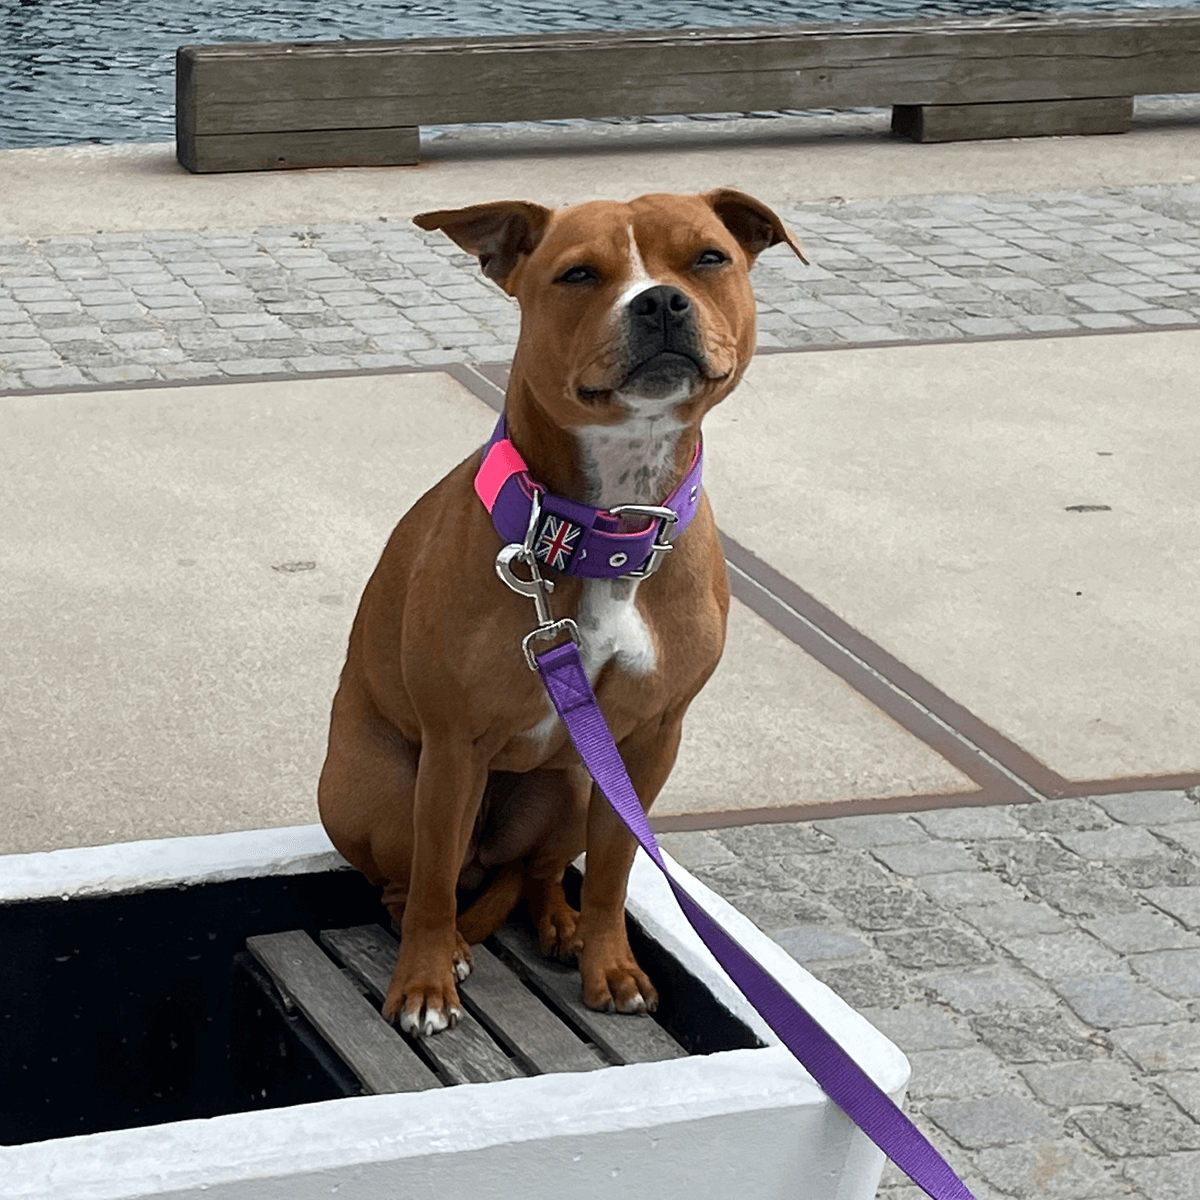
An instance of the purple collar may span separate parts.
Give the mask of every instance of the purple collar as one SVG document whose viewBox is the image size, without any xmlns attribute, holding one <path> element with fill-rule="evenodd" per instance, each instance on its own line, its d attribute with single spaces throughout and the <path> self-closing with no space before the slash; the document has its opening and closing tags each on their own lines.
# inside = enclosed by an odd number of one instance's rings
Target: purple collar
<svg viewBox="0 0 1200 1200">
<path fill-rule="evenodd" d="M 688 526 L 700 504 L 703 449 L 699 442 L 687 473 L 661 505 L 622 505 L 608 511 L 549 494 L 531 478 L 524 460 L 508 438 L 503 415 L 484 450 L 474 484 L 478 496 L 491 515 L 496 530 L 506 543 L 528 543 L 537 559 L 550 568 L 568 574 L 592 578 L 642 577 L 653 573 L 671 547 L 669 536 L 677 536 Z M 635 533 L 623 530 L 630 516 L 646 519 L 648 527 Z"/>
</svg>

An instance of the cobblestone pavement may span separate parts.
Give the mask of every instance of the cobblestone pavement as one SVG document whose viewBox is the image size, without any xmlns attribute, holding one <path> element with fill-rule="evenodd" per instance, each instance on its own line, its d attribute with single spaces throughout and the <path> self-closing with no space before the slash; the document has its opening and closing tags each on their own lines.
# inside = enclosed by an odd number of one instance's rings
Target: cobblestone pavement
<svg viewBox="0 0 1200 1200">
<path fill-rule="evenodd" d="M 662 844 L 687 868 L 736 905 L 906 1051 L 914 1068 L 907 1109 L 981 1200 L 1015 1197 L 1043 1200 L 1196 1200 L 1200 1177 L 1200 788 L 899 815 L 865 816 L 662 836 Z M 922 1200 L 924 1194 L 889 1163 L 879 1200 Z"/>
<path fill-rule="evenodd" d="M 425 234 L 401 219 L 366 224 L 265 227 L 254 230 L 157 231 L 42 240 L 0 239 L 0 391 L 82 385 L 507 360 L 518 329 L 516 307 L 440 234 Z M 805 241 L 814 265 L 808 268 L 778 249 L 763 257 L 754 274 L 760 305 L 760 346 L 776 347 L 1200 325 L 1200 183 L 1008 195 L 908 197 L 889 201 L 838 201 L 779 208 Z"/>
</svg>

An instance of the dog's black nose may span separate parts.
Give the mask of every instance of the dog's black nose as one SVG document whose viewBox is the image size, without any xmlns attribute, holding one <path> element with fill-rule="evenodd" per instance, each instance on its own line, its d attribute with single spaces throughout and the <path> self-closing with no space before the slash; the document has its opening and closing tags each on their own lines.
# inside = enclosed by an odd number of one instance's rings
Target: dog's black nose
<svg viewBox="0 0 1200 1200">
<path fill-rule="evenodd" d="M 669 320 L 673 317 L 677 319 L 682 317 L 691 309 L 691 301 L 680 289 L 669 285 L 659 285 L 647 289 L 639 294 L 631 301 L 630 310 L 633 316 L 645 320 Z"/>
</svg>

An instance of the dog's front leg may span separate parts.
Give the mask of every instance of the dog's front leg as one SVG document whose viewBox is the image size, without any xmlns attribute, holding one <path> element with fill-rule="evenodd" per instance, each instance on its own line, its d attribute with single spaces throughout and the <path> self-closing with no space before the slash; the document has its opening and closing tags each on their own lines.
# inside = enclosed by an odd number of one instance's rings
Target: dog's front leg
<svg viewBox="0 0 1200 1200">
<path fill-rule="evenodd" d="M 588 809 L 586 871 L 583 883 L 578 931 L 582 945 L 579 958 L 584 1003 L 592 1009 L 630 1013 L 654 1012 L 658 1005 L 657 991 L 635 960 L 627 938 L 624 907 L 628 875 L 636 850 L 636 841 L 595 785 Z M 648 811 L 667 778 L 674 763 L 681 736 L 683 710 L 663 718 L 661 722 L 649 722 L 621 743 L 619 751 L 644 809 Z"/>
<path fill-rule="evenodd" d="M 456 930 L 456 886 L 486 781 L 486 765 L 477 761 L 472 746 L 448 739 L 423 742 L 420 751 L 413 805 L 413 849 L 410 885 L 402 921 L 400 953 L 382 1009 L 383 1016 L 411 1034 L 433 1034 L 456 1025 L 462 1016 L 456 984 L 470 972 L 470 950 Z"/>
</svg>

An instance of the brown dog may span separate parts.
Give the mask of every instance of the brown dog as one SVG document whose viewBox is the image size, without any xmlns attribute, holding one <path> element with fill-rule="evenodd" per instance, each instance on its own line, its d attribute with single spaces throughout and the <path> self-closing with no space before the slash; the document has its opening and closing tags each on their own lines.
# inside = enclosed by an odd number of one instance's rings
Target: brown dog
<svg viewBox="0 0 1200 1200">
<path fill-rule="evenodd" d="M 653 1011 L 657 993 L 632 956 L 624 929 L 624 897 L 635 844 L 585 773 L 537 675 L 522 660 L 521 641 L 534 625 L 533 605 L 501 584 L 494 567 L 503 540 L 472 485 L 482 457 L 477 452 L 427 492 L 397 525 L 363 594 L 332 712 L 328 751 L 319 786 L 320 817 L 341 854 L 383 889 L 383 901 L 402 931 L 401 949 L 382 1013 L 410 1033 L 432 1033 L 454 1025 L 461 1014 L 456 984 L 470 972 L 470 946 L 491 934 L 524 895 L 547 955 L 579 959 L 584 1001 L 596 1010 Z M 417 225 L 442 231 L 480 260 L 484 273 L 520 302 L 522 324 L 506 398 L 507 433 L 533 477 L 550 494 L 608 510 L 623 504 L 660 505 L 690 468 L 704 414 L 737 385 L 754 351 L 755 312 L 747 272 L 760 251 L 783 241 L 804 259 L 799 243 L 770 209 L 743 193 L 722 189 L 695 196 L 647 195 L 628 203 L 598 201 L 558 211 L 517 200 L 421 214 Z M 729 602 L 724 562 L 707 500 L 701 495 L 695 517 L 652 575 L 611 579 L 555 575 L 554 616 L 575 618 L 586 668 L 642 804 L 648 809 L 674 765 L 685 709 L 718 664 Z M 587 862 L 580 913 L 570 908 L 561 889 L 565 867 L 586 848 Z"/>
</svg>

